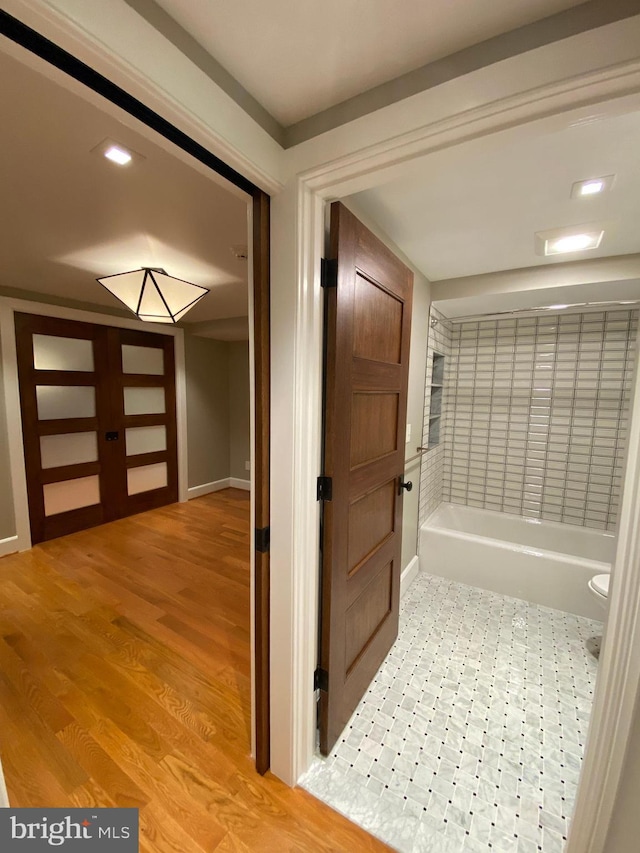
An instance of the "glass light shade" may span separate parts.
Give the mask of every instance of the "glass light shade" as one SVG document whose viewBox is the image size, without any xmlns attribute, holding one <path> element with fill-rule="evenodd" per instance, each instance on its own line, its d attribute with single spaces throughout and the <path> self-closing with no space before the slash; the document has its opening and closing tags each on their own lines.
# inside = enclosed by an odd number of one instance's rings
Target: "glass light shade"
<svg viewBox="0 0 640 853">
<path fill-rule="evenodd" d="M 146 321 L 166 323 L 174 323 L 183 317 L 186 312 L 209 292 L 207 288 L 169 276 L 165 271 L 149 268 L 141 269 L 96 279 L 140 319 Z"/>
</svg>

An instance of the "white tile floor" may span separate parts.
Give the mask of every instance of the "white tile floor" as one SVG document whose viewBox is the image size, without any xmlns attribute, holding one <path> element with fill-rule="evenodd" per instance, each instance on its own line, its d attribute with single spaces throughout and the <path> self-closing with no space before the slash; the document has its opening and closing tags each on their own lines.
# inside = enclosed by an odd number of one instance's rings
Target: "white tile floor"
<svg viewBox="0 0 640 853">
<path fill-rule="evenodd" d="M 597 668 L 590 640 L 601 637 L 602 623 L 420 573 L 401 603 L 399 637 L 329 758 L 318 758 L 301 782 L 302 786 L 402 853 L 539 853 L 561 853 L 576 791 Z"/>
</svg>

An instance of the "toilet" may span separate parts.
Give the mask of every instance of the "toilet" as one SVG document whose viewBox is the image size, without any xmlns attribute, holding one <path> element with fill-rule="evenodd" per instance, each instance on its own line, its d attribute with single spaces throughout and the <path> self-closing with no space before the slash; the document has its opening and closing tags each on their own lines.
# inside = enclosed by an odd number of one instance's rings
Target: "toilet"
<svg viewBox="0 0 640 853">
<path fill-rule="evenodd" d="M 610 574 L 606 573 L 593 576 L 588 583 L 588 586 L 593 595 L 605 606 L 607 602 L 609 589 Z"/>
</svg>

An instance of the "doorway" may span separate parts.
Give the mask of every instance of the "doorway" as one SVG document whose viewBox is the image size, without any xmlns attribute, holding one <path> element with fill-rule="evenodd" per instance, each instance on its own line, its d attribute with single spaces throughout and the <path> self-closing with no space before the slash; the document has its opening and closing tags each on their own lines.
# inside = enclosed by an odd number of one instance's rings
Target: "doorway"
<svg viewBox="0 0 640 853">
<path fill-rule="evenodd" d="M 33 544 L 177 501 L 178 483 L 174 337 L 19 313 L 15 314 L 17 354 L 31 534 Z"/>
<path fill-rule="evenodd" d="M 244 313 L 244 339 L 249 338 L 251 373 L 251 450 L 250 459 L 252 490 L 250 503 L 251 527 L 258 531 L 249 537 L 248 546 L 251 557 L 252 659 L 252 750 L 258 769 L 264 773 L 269 765 L 269 673 L 268 669 L 269 535 L 269 198 L 264 192 L 111 83 L 28 28 L 9 21 L 10 37 L 32 54 L 26 64 L 38 67 L 38 56 L 62 70 L 62 74 L 47 66 L 42 78 L 53 78 L 61 89 L 76 88 L 78 82 L 89 87 L 83 97 L 117 118 L 125 134 L 160 135 L 160 148 L 173 154 L 176 162 L 189 163 L 203 186 L 224 186 L 240 203 L 242 230 L 239 239 L 229 239 L 218 275 L 217 294 L 233 300 L 233 275 L 225 279 L 224 267 L 236 263 L 244 270 L 241 307 L 231 318 Z M 2 541 L 3 554 L 28 546 L 30 540 L 27 513 L 26 481 L 20 461 L 22 452 L 15 428 L 10 431 L 7 473 L 11 472 L 9 493 L 15 509 L 15 528 Z M 30 309 L 22 302 L 20 286 L 3 293 L 2 320 L 3 362 L 6 370 L 14 364 L 12 311 Z M 47 259 L 60 267 L 68 266 L 68 281 L 80 273 L 86 279 L 88 271 L 86 251 L 78 251 Z M 40 293 L 38 287 L 46 291 L 47 276 L 31 275 L 33 289 L 27 294 L 48 305 L 69 299 L 70 294 Z M 224 236 L 232 217 L 222 218 L 213 235 L 205 233 L 210 218 L 200 209 L 201 226 L 197 231 L 209 246 Z M 17 387 L 14 375 L 6 377 L 7 418 L 16 426 Z M 177 214 L 183 195 L 172 192 L 173 234 L 195 234 Z M 71 314 L 94 307 L 94 303 L 71 295 L 68 309 L 53 308 L 51 313 Z M 123 246 L 87 242 L 82 248 L 92 254 L 96 248 L 105 256 L 112 251 L 114 260 L 123 254 Z M 131 220 L 130 215 L 109 215 L 96 204 L 90 216 L 112 221 L 118 228 Z M 166 488 L 156 480 L 147 495 L 172 487 L 168 468 Z M 50 237 L 61 233 L 60 222 L 50 216 Z M 142 332 L 143 327 L 135 321 L 123 320 L 116 323 Z M 152 235 L 137 234 L 145 238 L 149 248 L 159 248 Z M 186 457 L 181 456 L 178 440 L 178 468 L 186 471 Z M 161 211 L 164 200 L 152 195 L 149 200 Z M 178 364 L 178 383 L 184 382 L 183 365 Z M 178 412 L 177 433 L 186 430 Z M 43 213 L 44 205 L 34 205 L 32 214 Z M 44 182 L 40 186 L 41 200 L 47 199 Z M 146 380 L 150 389 L 158 387 L 156 379 Z M 131 498 L 144 503 L 144 491 Z M 146 467 L 127 463 L 127 470 Z M 118 272 L 103 267 L 97 273 Z M 139 155 L 142 143 L 132 146 Z M 101 300 L 92 290 L 89 299 Z M 65 232 L 68 236 L 76 233 L 72 227 Z M 163 465 L 166 460 L 157 459 L 154 465 Z M 138 428 L 163 425 L 150 423 Z M 85 152 L 94 157 L 90 145 Z M 23 98 L 25 89 L 16 88 Z M 237 250 L 234 262 L 231 247 Z M 113 307 L 104 310 L 119 313 Z M 86 313 L 82 319 L 93 320 Z M 201 323 L 210 322 L 203 315 Z M 75 80 L 70 85 L 68 75 Z"/>
</svg>

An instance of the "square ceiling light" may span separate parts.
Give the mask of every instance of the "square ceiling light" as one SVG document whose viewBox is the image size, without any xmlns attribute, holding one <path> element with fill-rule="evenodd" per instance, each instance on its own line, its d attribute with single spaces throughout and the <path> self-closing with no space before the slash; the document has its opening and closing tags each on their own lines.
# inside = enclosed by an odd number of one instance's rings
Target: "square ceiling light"
<svg viewBox="0 0 640 853">
<path fill-rule="evenodd" d="M 92 149 L 91 152 L 102 156 L 114 163 L 120 166 L 127 166 L 138 161 L 145 160 L 144 156 L 115 140 L 107 138 Z"/>
<path fill-rule="evenodd" d="M 551 230 L 535 233 L 535 250 L 537 255 L 551 256 L 582 252 L 595 249 L 600 246 L 604 233 L 604 229 L 591 225 L 586 225 Z"/>
<path fill-rule="evenodd" d="M 605 176 L 587 179 L 576 182 L 572 185 L 571 194 L 571 198 L 588 198 L 599 195 L 611 188 L 615 175 Z"/>
</svg>

